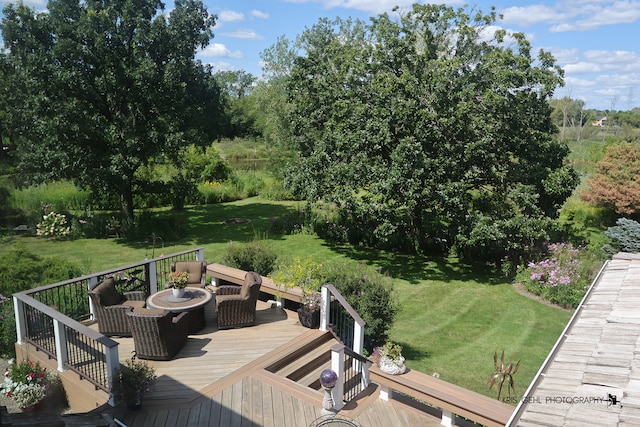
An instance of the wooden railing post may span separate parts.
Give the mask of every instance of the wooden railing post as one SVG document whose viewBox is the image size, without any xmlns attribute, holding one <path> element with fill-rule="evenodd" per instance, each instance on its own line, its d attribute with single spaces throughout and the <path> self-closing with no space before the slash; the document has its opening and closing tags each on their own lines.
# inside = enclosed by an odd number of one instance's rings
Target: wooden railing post
<svg viewBox="0 0 640 427">
<path fill-rule="evenodd" d="M 384 385 L 380 385 L 380 387 L 379 398 L 384 401 L 388 401 L 392 399 L 393 395 L 393 389 L 389 387 Z"/>
<path fill-rule="evenodd" d="M 97 285 L 98 281 L 97 277 L 95 276 L 91 276 L 93 277 L 90 277 L 87 283 L 88 289 L 86 290 L 90 290 L 92 289 Z M 87 295 L 89 302 L 90 318 L 95 321 L 96 320 L 93 302 L 91 298 Z"/>
<path fill-rule="evenodd" d="M 196 261 L 204 261 L 204 248 L 201 248 L 196 251 Z"/>
<path fill-rule="evenodd" d="M 454 427 L 455 425 L 455 414 L 454 414 L 450 411 L 443 409 L 442 408 L 442 412 L 441 425 L 447 427 Z"/>
<path fill-rule="evenodd" d="M 321 316 L 320 325 L 319 329 L 325 332 L 328 331 L 329 320 L 330 310 L 330 301 L 331 301 L 329 289 L 325 285 L 321 289 Z"/>
<path fill-rule="evenodd" d="M 358 322 L 354 322 L 354 335 L 353 346 L 352 350 L 358 354 L 362 354 L 364 343 L 364 328 Z"/>
<path fill-rule="evenodd" d="M 16 325 L 16 329 L 17 341 L 18 344 L 24 344 L 24 337 L 26 333 L 26 319 L 24 306 L 23 302 L 14 297 L 13 300 Z"/>
<path fill-rule="evenodd" d="M 338 411 L 344 407 L 344 373 L 345 367 L 344 361 L 345 355 L 343 346 L 339 344 L 332 346 L 331 369 L 338 374 L 338 380 L 335 386 L 332 390 L 332 397 L 334 405 L 333 410 Z"/>
<path fill-rule="evenodd" d="M 147 275 L 149 286 L 149 293 L 150 295 L 154 294 L 158 292 L 157 273 L 157 268 L 156 261 L 152 261 L 147 263 Z"/>
<path fill-rule="evenodd" d="M 57 359 L 57 369 L 61 372 L 65 370 L 64 366 L 68 361 L 68 354 L 67 343 L 66 330 L 64 325 L 57 320 L 53 319 L 54 334 Z"/>
<path fill-rule="evenodd" d="M 109 390 L 113 390 L 114 384 L 115 379 L 116 379 L 120 369 L 120 365 L 118 351 L 118 346 L 114 346 L 106 349 L 106 359 L 108 382 L 109 386 Z M 117 406 L 113 396 L 113 393 L 110 393 L 108 403 L 112 406 Z"/>
</svg>

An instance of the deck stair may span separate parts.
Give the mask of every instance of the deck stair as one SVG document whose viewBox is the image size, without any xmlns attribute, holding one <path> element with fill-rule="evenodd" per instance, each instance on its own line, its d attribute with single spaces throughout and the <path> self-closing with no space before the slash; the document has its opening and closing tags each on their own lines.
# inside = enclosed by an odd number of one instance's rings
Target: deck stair
<svg viewBox="0 0 640 427">
<path fill-rule="evenodd" d="M 310 387 L 316 390 L 320 390 L 319 376 L 322 371 L 331 367 L 331 347 L 337 342 L 331 333 L 325 333 L 312 336 L 295 350 L 265 367 L 266 370 L 275 374 L 289 379 L 305 386 Z"/>
</svg>

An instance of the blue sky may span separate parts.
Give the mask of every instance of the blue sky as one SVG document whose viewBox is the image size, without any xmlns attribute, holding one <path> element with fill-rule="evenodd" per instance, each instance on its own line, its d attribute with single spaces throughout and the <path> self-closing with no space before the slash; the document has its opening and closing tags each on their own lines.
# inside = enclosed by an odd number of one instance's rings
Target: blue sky
<svg viewBox="0 0 640 427">
<path fill-rule="evenodd" d="M 532 44 L 535 53 L 541 48 L 552 53 L 565 72 L 565 87 L 556 90 L 556 97 L 568 96 L 586 101 L 586 108 L 626 110 L 640 106 L 640 1 L 592 0 L 512 1 L 469 1 L 469 5 L 488 12 L 493 4 L 504 17 L 497 25 L 505 29 L 524 32 Z M 257 76 L 261 75 L 260 52 L 274 44 L 280 35 L 292 40 L 321 18 L 350 17 L 364 19 L 382 12 L 391 12 L 392 6 L 409 7 L 414 1 L 391 0 L 204 0 L 209 11 L 219 16 L 214 30 L 215 36 L 207 50 L 197 56 L 204 61 L 214 65 L 216 70 L 244 70 Z M 445 1 L 448 5 L 457 7 L 464 6 L 465 2 Z"/>
</svg>

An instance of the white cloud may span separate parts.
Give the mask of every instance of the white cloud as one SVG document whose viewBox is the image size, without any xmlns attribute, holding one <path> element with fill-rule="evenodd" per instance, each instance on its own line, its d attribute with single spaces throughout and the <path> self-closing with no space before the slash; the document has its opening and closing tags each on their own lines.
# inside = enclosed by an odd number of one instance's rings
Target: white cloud
<svg viewBox="0 0 640 427">
<path fill-rule="evenodd" d="M 566 17 L 561 13 L 557 9 L 542 5 L 531 5 L 533 6 L 515 7 L 510 7 L 498 12 L 500 12 L 503 16 L 503 22 L 507 24 L 515 24 L 524 26 L 528 26 L 543 23 L 553 23 L 562 22 Z"/>
<path fill-rule="evenodd" d="M 223 22 L 236 22 L 244 20 L 245 18 L 243 13 L 230 10 L 222 10 L 221 12 L 217 13 L 219 20 Z"/>
<path fill-rule="evenodd" d="M 234 66 L 227 62 L 221 61 L 220 62 L 210 63 L 214 68 L 214 70 L 219 71 L 231 71 L 236 70 Z"/>
<path fill-rule="evenodd" d="M 570 91 L 574 88 L 589 89 L 594 87 L 598 84 L 595 80 L 591 79 L 584 79 L 573 77 L 565 77 L 565 89 L 568 89 Z M 584 99 L 586 98 L 581 98 Z"/>
<path fill-rule="evenodd" d="M 203 50 L 199 52 L 199 55 L 205 58 L 242 58 L 243 56 L 242 52 L 238 51 L 232 51 L 223 44 L 219 43 L 212 43 Z"/>
<path fill-rule="evenodd" d="M 616 64 L 617 67 L 621 64 L 636 64 L 640 62 L 640 54 L 636 52 L 626 51 L 615 51 L 593 50 L 583 52 L 583 57 L 588 60 L 601 63 L 602 64 Z"/>
<path fill-rule="evenodd" d="M 574 63 L 580 61 L 580 52 L 577 48 L 569 49 L 563 49 L 551 47 L 549 48 L 544 48 L 544 50 L 549 51 L 553 55 L 557 62 L 561 64 Z"/>
<path fill-rule="evenodd" d="M 239 29 L 233 32 L 227 33 L 223 33 L 223 35 L 230 37 L 242 39 L 253 40 L 262 40 L 264 37 L 256 32 L 252 29 L 245 28 L 243 29 Z"/>
<path fill-rule="evenodd" d="M 269 14 L 261 11 L 254 9 L 250 11 L 250 15 L 255 18 L 262 19 L 269 19 Z"/>
<path fill-rule="evenodd" d="M 566 73 L 575 74 L 587 74 L 601 72 L 602 68 L 599 65 L 592 62 L 578 62 L 574 63 L 568 64 L 563 67 Z"/>
</svg>

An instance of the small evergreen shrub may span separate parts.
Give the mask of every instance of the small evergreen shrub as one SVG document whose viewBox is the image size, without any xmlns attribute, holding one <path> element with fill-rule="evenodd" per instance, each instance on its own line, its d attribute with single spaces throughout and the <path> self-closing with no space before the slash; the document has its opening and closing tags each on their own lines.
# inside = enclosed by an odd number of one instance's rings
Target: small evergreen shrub
<svg viewBox="0 0 640 427">
<path fill-rule="evenodd" d="M 609 227 L 605 233 L 605 235 L 614 241 L 614 246 L 620 251 L 634 253 L 640 252 L 640 223 L 630 219 L 624 218 L 620 218 L 616 221 L 617 226 Z"/>
<path fill-rule="evenodd" d="M 277 258 L 276 251 L 264 241 L 258 240 L 252 242 L 243 244 L 234 242 L 229 243 L 226 254 L 225 253 L 221 262 L 225 265 L 248 271 L 254 271 L 264 276 L 271 274 L 275 267 Z"/>
</svg>

